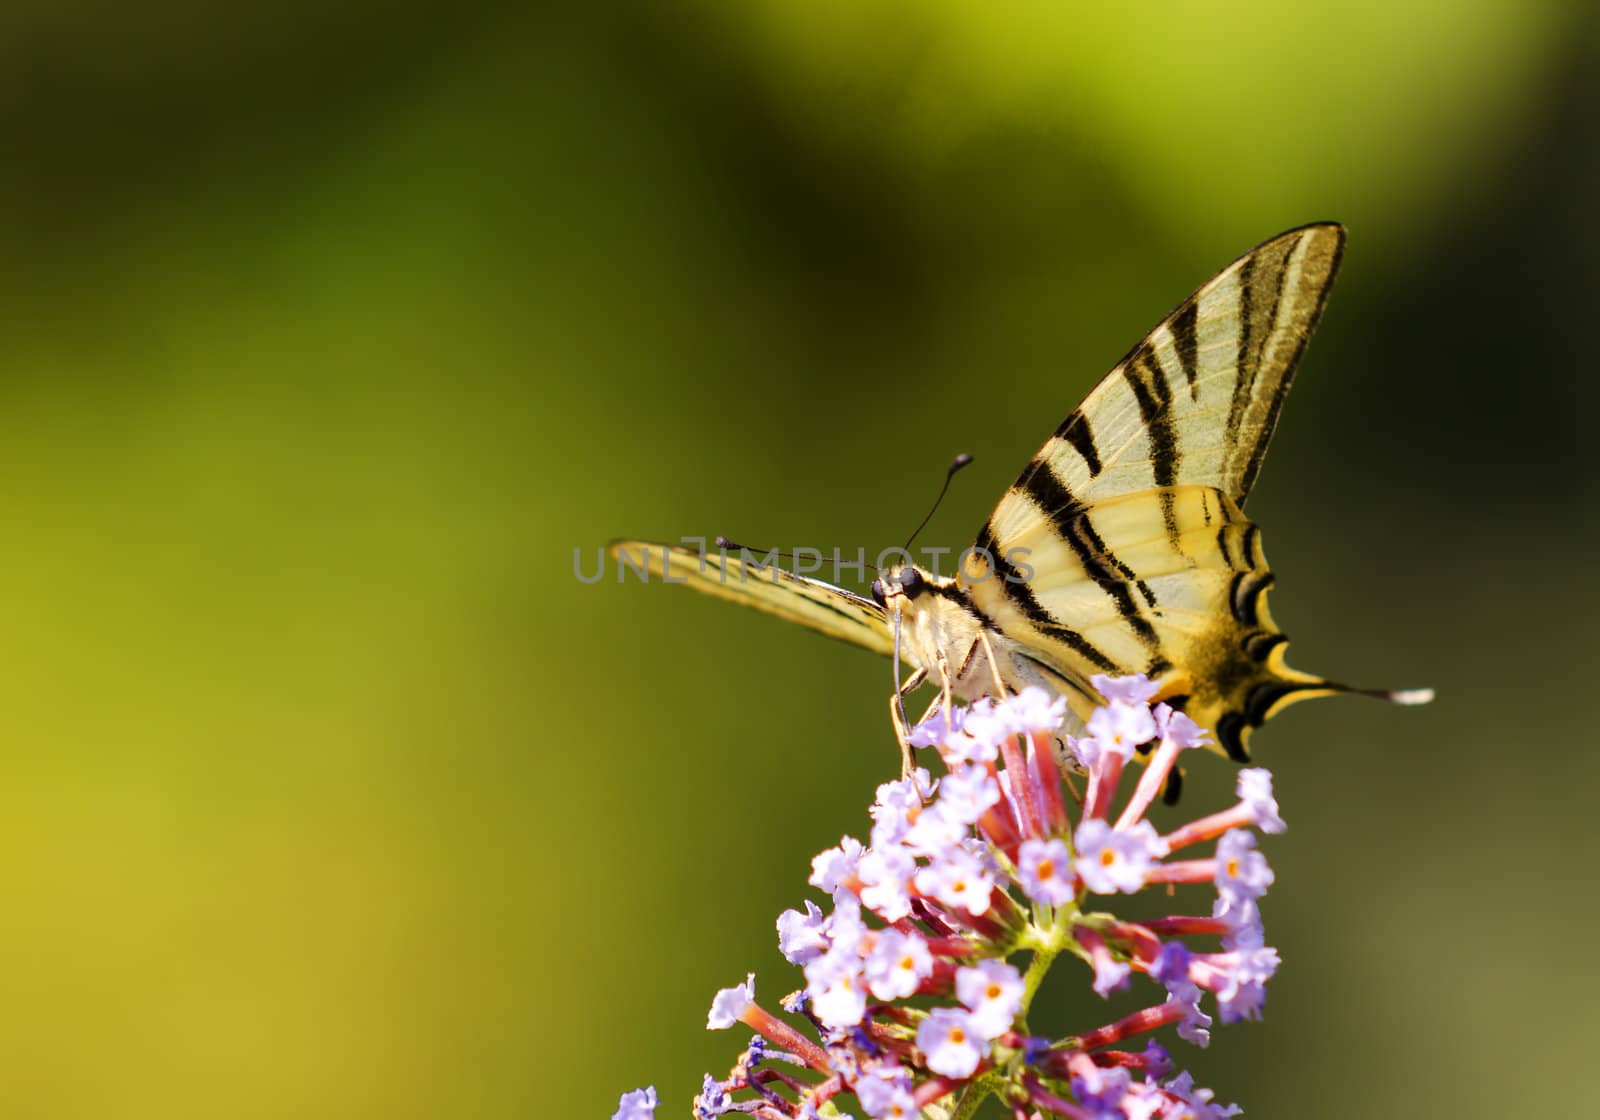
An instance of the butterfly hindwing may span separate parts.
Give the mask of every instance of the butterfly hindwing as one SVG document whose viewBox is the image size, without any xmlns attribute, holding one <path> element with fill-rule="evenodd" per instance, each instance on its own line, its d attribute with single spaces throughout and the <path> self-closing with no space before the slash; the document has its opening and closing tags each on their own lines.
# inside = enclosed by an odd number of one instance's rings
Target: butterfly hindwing
<svg viewBox="0 0 1600 1120">
<path fill-rule="evenodd" d="M 1234 757 L 1243 759 L 1249 730 L 1291 700 L 1330 691 L 1322 679 L 1296 672 L 1282 663 L 1285 641 L 1266 610 L 1265 594 L 1273 579 L 1261 550 L 1259 530 L 1242 513 L 1297 363 L 1322 308 L 1343 247 L 1342 227 L 1317 224 L 1281 235 L 1250 251 L 1200 288 L 1109 373 L 1036 455 L 993 512 L 960 576 L 973 601 L 1000 629 L 1058 670 L 1084 683 L 1092 673 L 1147 673 Z"/>
<path fill-rule="evenodd" d="M 740 555 L 721 552 L 704 552 L 674 545 L 634 540 L 617 540 L 607 546 L 620 571 L 632 570 L 641 578 L 686 584 L 701 592 L 758 609 L 847 642 L 884 654 L 892 654 L 893 640 L 883 609 L 871 600 L 825 582 L 770 566 L 746 562 Z"/>
</svg>

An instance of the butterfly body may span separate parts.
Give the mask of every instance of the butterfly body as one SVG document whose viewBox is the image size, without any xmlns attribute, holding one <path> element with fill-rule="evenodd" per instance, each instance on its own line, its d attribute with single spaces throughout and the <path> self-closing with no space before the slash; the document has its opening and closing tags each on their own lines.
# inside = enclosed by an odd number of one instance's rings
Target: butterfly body
<svg viewBox="0 0 1600 1120">
<path fill-rule="evenodd" d="M 1319 317 L 1344 244 L 1343 227 L 1325 223 L 1289 231 L 1254 248 L 1208 281 L 1129 352 L 1056 430 L 1003 496 L 950 577 L 903 565 L 880 574 L 869 599 L 829 584 L 732 555 L 630 541 L 612 542 L 614 556 L 639 550 L 649 570 L 900 659 L 964 700 L 1036 683 L 1066 697 L 1079 725 L 1101 701 L 1091 677 L 1143 673 L 1161 686 L 1158 695 L 1212 732 L 1217 750 L 1243 762 L 1251 731 L 1294 700 L 1354 690 L 1286 666 L 1286 639 L 1271 618 L 1265 597 L 1274 580 L 1262 550 L 1260 529 L 1243 512 L 1301 353 Z M 1371 693 L 1401 703 L 1423 702 L 1432 695 L 1420 691 Z"/>
</svg>

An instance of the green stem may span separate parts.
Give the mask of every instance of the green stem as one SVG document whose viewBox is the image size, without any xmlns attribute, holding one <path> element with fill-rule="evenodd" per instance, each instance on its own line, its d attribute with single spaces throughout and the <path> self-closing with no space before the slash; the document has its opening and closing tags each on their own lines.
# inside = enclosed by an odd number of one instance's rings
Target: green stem
<svg viewBox="0 0 1600 1120">
<path fill-rule="evenodd" d="M 970 1083 L 964 1091 L 955 1108 L 950 1115 L 949 1120 L 967 1120 L 974 1115 L 979 1107 L 994 1091 L 994 1086 L 989 1076 L 983 1076 Z"/>
<path fill-rule="evenodd" d="M 1033 958 L 1024 977 L 1024 988 L 1019 1015 L 1019 1019 L 1025 1017 L 1046 974 L 1057 956 L 1067 944 L 1070 929 L 1078 909 L 1070 904 L 1056 909 L 1054 923 L 1035 942 Z"/>
<path fill-rule="evenodd" d="M 1025 1018 L 1045 975 L 1057 956 L 1058 950 L 1052 949 L 1039 949 L 1035 954 L 1024 977 L 1024 989 L 1018 1019 Z"/>
</svg>

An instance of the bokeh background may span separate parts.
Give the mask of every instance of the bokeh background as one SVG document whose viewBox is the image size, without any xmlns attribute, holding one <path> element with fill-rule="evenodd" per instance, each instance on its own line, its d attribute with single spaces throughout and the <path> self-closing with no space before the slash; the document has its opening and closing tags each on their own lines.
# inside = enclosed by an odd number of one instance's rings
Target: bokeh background
<svg viewBox="0 0 1600 1120">
<path fill-rule="evenodd" d="M 1582 1111 L 1597 1032 L 1594 654 L 1596 609 L 1595 320 L 1600 62 L 1593 5 L 1474 0 L 1429 4 L 709 3 L 494 10 L 462 5 L 84 3 L 0 14 L 0 730 L 0 1112 L 9 1117 L 608 1117 L 621 1090 L 657 1083 L 672 1117 L 739 1043 L 701 1030 L 711 993 L 755 968 L 770 998 L 798 984 L 774 950 L 773 917 L 802 898 L 809 856 L 864 824 L 872 784 L 894 774 L 881 660 L 678 591 L 575 580 L 573 560 L 614 535 L 728 534 L 767 544 L 878 549 L 905 537 L 956 450 L 977 455 L 924 540 L 961 548 L 1024 460 L 1107 367 L 1180 298 L 1238 252 L 1285 227 L 1334 217 L 1352 231 L 1343 273 L 1252 502 L 1281 581 L 1273 603 L 1301 665 L 1365 683 L 1437 686 L 1440 702 L 1417 712 L 1352 701 L 1298 707 L 1256 738 L 1292 825 L 1269 849 L 1280 876 L 1266 913 L 1285 962 L 1263 1023 L 1233 1026 L 1185 1064 L 1254 1116 L 1480 1117 Z M 1050 992 L 1062 1029 L 1105 1015 L 1080 983 Z M 1189 807 L 1220 804 L 1232 776 L 1222 764 L 1192 772 Z"/>
</svg>

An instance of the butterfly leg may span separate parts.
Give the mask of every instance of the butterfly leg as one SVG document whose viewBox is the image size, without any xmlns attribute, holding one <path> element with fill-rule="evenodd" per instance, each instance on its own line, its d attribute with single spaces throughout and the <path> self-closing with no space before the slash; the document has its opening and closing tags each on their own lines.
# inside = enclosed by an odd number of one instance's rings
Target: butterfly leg
<svg viewBox="0 0 1600 1120">
<path fill-rule="evenodd" d="M 937 702 L 942 708 L 947 728 L 952 718 L 953 696 L 953 680 L 948 659 L 942 648 L 937 651 L 937 666 L 941 682 L 941 694 Z"/>
<path fill-rule="evenodd" d="M 997 699 L 1002 699 L 1007 695 L 1005 683 L 1001 676 L 999 666 L 987 629 L 980 629 L 979 634 L 979 639 L 987 656 L 989 670 L 992 676 L 996 691 L 995 695 Z"/>
<path fill-rule="evenodd" d="M 927 678 L 927 670 L 919 668 L 913 672 L 889 698 L 891 717 L 901 754 L 901 778 L 909 777 L 916 768 L 909 737 L 910 729 L 906 726 L 903 714 L 903 703 L 904 697 L 921 685 Z"/>
</svg>

